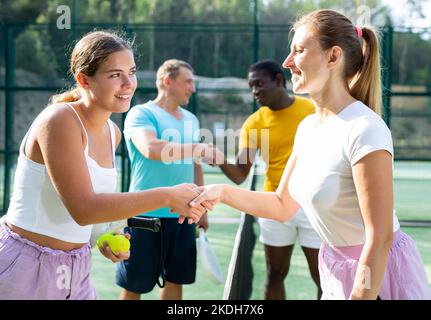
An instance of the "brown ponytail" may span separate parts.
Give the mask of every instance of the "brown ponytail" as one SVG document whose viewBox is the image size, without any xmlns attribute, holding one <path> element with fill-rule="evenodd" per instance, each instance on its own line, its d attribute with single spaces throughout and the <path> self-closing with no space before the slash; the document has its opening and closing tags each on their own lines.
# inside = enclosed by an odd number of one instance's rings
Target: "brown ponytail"
<svg viewBox="0 0 431 320">
<path fill-rule="evenodd" d="M 311 12 L 304 16 L 294 25 L 293 30 L 297 30 L 300 26 L 307 25 L 317 38 L 323 50 L 326 50 L 334 46 L 339 46 L 343 50 L 345 58 L 344 76 L 351 95 L 356 99 L 361 101 L 374 111 L 380 113 L 382 103 L 381 98 L 380 66 L 379 47 L 379 43 L 377 35 L 373 28 L 367 26 L 362 28 L 362 47 L 360 36 L 351 21 L 345 15 L 333 10 L 324 9 Z"/>
<path fill-rule="evenodd" d="M 363 58 L 361 68 L 355 75 L 349 85 L 352 96 L 367 105 L 374 111 L 380 114 L 382 104 L 381 81 L 381 71 L 379 51 L 379 41 L 376 33 L 372 28 L 367 26 L 362 28 L 363 40 L 363 48 L 362 46 Z"/>
<path fill-rule="evenodd" d="M 70 72 L 76 79 L 76 75 L 81 72 L 90 77 L 94 75 L 102 62 L 108 58 L 113 53 L 127 49 L 132 51 L 133 44 L 124 38 L 114 32 L 108 31 L 94 31 L 87 34 L 77 42 L 72 52 L 70 63 Z M 80 100 L 82 96 L 81 90 L 77 85 L 75 87 L 63 93 L 52 96 L 50 100 L 53 103 L 68 102 L 72 102 Z"/>
</svg>

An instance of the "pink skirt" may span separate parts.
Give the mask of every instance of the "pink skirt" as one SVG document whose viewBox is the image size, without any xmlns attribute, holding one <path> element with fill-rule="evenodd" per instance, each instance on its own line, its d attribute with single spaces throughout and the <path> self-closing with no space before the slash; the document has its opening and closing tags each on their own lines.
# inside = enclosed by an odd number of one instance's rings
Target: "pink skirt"
<svg viewBox="0 0 431 320">
<path fill-rule="evenodd" d="M 392 247 L 389 253 L 387 267 L 379 294 L 379 298 L 383 300 L 418 300 L 431 299 L 431 292 L 423 262 L 419 252 L 412 238 L 400 230 L 394 232 L 394 238 Z M 319 268 L 322 291 L 323 291 L 322 300 L 347 300 L 352 290 L 359 259 L 362 251 L 363 245 L 344 247 L 334 247 L 327 244 L 323 243 L 320 249 L 319 256 Z"/>
</svg>

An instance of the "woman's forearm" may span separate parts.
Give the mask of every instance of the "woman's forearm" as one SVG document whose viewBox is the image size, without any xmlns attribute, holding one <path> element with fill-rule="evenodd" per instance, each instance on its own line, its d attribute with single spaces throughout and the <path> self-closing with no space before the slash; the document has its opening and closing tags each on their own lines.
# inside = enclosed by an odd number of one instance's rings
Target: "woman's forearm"
<svg viewBox="0 0 431 320">
<path fill-rule="evenodd" d="M 225 185 L 222 192 L 221 201 L 230 206 L 254 216 L 272 219 L 280 221 L 285 221 L 291 218 L 297 211 L 299 207 L 295 201 L 284 201 L 274 192 L 265 192 L 251 191 L 236 187 Z"/>
<path fill-rule="evenodd" d="M 77 223 L 81 225 L 86 225 L 113 221 L 125 219 L 139 214 L 155 210 L 159 208 L 168 206 L 170 196 L 167 188 L 162 187 L 144 191 L 134 192 L 95 194 L 91 196 L 72 208 L 68 208 Z"/>
<path fill-rule="evenodd" d="M 379 239 L 371 241 L 366 241 L 360 258 L 358 264 L 358 268 L 356 273 L 352 292 L 350 298 L 353 299 L 377 299 L 383 280 L 387 265 L 389 252 L 392 244 L 392 238 L 389 237 L 385 239 Z"/>
</svg>

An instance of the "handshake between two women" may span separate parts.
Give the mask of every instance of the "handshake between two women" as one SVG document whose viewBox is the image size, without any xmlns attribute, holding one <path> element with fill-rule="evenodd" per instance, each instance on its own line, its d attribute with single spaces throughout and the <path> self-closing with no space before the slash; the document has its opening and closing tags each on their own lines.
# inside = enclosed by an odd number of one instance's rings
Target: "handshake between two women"
<svg viewBox="0 0 431 320">
<path fill-rule="evenodd" d="M 203 186 L 198 186 L 191 184 L 183 184 L 172 187 L 174 193 L 170 193 L 171 197 L 170 206 L 172 210 L 180 214 L 179 223 L 183 223 L 187 217 L 189 223 L 197 222 L 208 210 L 212 210 L 217 203 L 223 203 L 241 212 L 247 212 L 247 214 L 259 217 L 276 220 L 282 222 L 286 221 L 292 218 L 300 208 L 297 202 L 292 199 L 287 190 L 287 187 L 279 187 L 276 192 L 253 191 L 224 184 L 215 184 Z"/>
<path fill-rule="evenodd" d="M 179 222 L 181 225 L 187 217 L 189 224 L 198 222 L 202 216 L 209 210 L 213 210 L 216 203 L 220 202 L 221 194 L 223 189 L 223 185 L 217 185 L 217 184 L 205 186 L 200 186 L 185 183 L 170 188 L 169 206 L 171 209 L 171 213 L 180 213 Z"/>
</svg>

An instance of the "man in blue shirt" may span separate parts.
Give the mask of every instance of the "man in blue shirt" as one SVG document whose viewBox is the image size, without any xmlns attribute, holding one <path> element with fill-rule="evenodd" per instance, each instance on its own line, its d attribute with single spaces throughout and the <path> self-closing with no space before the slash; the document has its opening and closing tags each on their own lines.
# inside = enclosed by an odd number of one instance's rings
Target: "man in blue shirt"
<svg viewBox="0 0 431 320">
<path fill-rule="evenodd" d="M 158 95 L 156 99 L 132 108 L 125 119 L 124 134 L 131 164 L 131 177 L 130 192 L 186 183 L 193 183 L 203 186 L 203 170 L 197 160 L 201 157 L 213 154 L 215 149 L 212 145 L 199 143 L 199 122 L 195 115 L 179 106 L 188 104 L 190 97 L 195 91 L 192 67 L 184 61 L 173 59 L 164 62 L 157 71 L 157 81 Z M 160 218 L 162 223 L 161 233 L 155 233 L 145 230 L 131 229 L 125 230 L 132 234 L 131 241 L 130 258 L 117 265 L 116 282 L 122 289 L 119 299 L 140 299 L 141 294 L 152 291 L 157 282 L 162 289 L 160 295 L 161 300 L 182 299 L 182 284 L 190 284 L 195 281 L 196 267 L 196 224 L 178 223 L 178 214 L 171 212 L 170 208 L 162 208 L 145 214 L 141 216 Z M 198 223 L 205 229 L 209 228 L 206 213 Z M 164 287 L 159 277 L 166 281 Z"/>
</svg>

